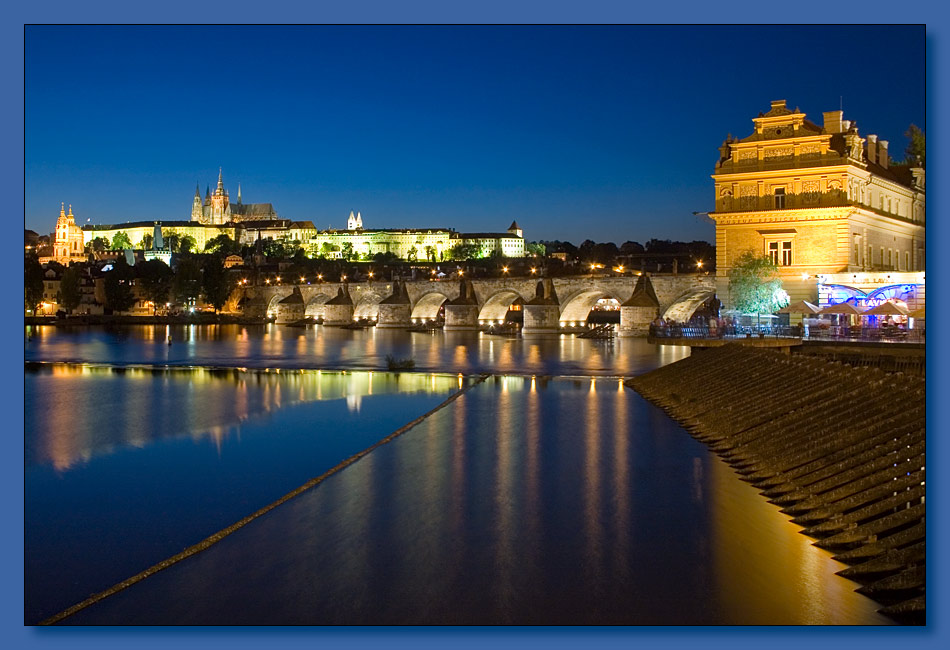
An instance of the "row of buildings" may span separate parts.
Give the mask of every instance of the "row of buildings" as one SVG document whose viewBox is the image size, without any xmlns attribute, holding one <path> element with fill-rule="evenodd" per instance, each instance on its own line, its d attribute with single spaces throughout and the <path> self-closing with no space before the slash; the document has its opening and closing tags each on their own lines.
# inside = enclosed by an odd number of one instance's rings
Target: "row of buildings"
<svg viewBox="0 0 950 650">
<path fill-rule="evenodd" d="M 345 229 L 318 230 L 311 221 L 295 221 L 279 217 L 271 203 L 243 204 L 239 185 L 236 203 L 231 203 L 220 172 L 214 192 L 208 186 L 203 200 L 196 186 L 190 220 L 164 220 L 160 222 L 162 234 L 167 238 L 172 235 L 194 239 L 196 251 L 202 251 L 208 242 L 222 234 L 241 244 L 254 244 L 259 238 L 298 244 L 311 257 L 372 259 L 377 254 L 391 254 L 400 259 L 442 261 L 450 257 L 452 248 L 462 245 L 471 257 L 486 257 L 497 254 L 506 257 L 522 257 L 526 254 L 523 232 L 514 221 L 505 232 L 461 233 L 449 228 L 368 229 L 363 227 L 361 214 L 351 212 Z M 86 260 L 85 245 L 97 238 L 103 238 L 111 242 L 119 233 L 124 233 L 135 248 L 151 248 L 143 243 L 154 233 L 155 221 L 138 221 L 119 224 L 77 226 L 71 205 L 67 214 L 63 204 L 54 232 L 53 255 L 40 261 L 54 260 L 64 264 Z"/>
</svg>

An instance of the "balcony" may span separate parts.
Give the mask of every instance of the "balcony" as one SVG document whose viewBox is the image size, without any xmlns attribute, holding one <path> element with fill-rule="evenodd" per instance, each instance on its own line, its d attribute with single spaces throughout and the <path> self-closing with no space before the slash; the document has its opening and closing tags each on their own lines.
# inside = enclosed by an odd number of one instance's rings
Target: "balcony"
<svg viewBox="0 0 950 650">
<path fill-rule="evenodd" d="M 784 207 L 777 208 L 775 204 L 775 197 L 770 194 L 762 196 L 744 197 L 722 197 L 716 200 L 716 213 L 733 212 L 750 212 L 817 208 L 857 206 L 855 202 L 849 199 L 845 190 L 833 190 L 825 193 L 789 194 L 784 195 Z"/>
<path fill-rule="evenodd" d="M 849 160 L 845 157 L 835 154 L 831 155 L 816 156 L 812 155 L 796 156 L 758 160 L 734 161 L 730 160 L 723 163 L 713 171 L 717 175 L 779 170 L 786 169 L 793 170 L 849 164 Z"/>
</svg>

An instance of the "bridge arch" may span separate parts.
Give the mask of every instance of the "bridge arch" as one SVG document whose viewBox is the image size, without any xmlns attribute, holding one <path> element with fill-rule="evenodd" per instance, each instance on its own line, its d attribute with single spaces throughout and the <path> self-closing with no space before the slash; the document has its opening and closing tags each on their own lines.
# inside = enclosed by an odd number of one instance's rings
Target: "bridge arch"
<svg viewBox="0 0 950 650">
<path fill-rule="evenodd" d="M 275 290 L 273 294 L 269 299 L 266 312 L 268 316 L 276 315 L 277 311 L 277 306 L 280 301 L 292 294 L 292 290 L 283 291 L 283 292 Z"/>
<path fill-rule="evenodd" d="M 319 293 L 310 298 L 305 307 L 305 317 L 321 318 L 325 316 L 325 304 L 331 297 L 329 294 Z"/>
<path fill-rule="evenodd" d="M 359 319 L 367 319 L 374 320 L 378 319 L 379 303 L 385 298 L 374 291 L 362 292 L 354 306 L 354 318 Z"/>
<path fill-rule="evenodd" d="M 411 314 L 412 319 L 434 320 L 438 315 L 440 309 L 443 303 L 451 298 L 440 291 L 431 291 L 420 296 L 414 305 Z"/>
<path fill-rule="evenodd" d="M 515 290 L 506 288 L 500 290 L 493 294 L 485 301 L 480 310 L 478 316 L 478 321 L 495 322 L 504 320 L 511 306 L 517 299 L 525 299 Z"/>
<path fill-rule="evenodd" d="M 698 307 L 715 294 L 715 288 L 710 288 L 700 287 L 684 293 L 679 296 L 667 307 L 663 313 L 663 317 L 666 321 L 671 318 L 679 322 L 687 322 L 691 318 Z"/>
<path fill-rule="evenodd" d="M 612 298 L 622 303 L 623 299 L 612 290 L 598 287 L 592 287 L 579 290 L 572 294 L 562 301 L 560 321 L 569 323 L 586 321 L 593 306 L 602 298 Z"/>
</svg>

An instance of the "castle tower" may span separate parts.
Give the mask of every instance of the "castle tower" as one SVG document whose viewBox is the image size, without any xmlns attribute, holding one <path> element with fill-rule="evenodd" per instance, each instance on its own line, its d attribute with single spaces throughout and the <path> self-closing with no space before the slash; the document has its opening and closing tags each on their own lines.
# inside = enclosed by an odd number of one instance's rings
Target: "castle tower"
<svg viewBox="0 0 950 650">
<path fill-rule="evenodd" d="M 361 213 L 357 212 L 355 226 L 357 230 L 361 230 L 363 229 L 363 225 L 361 217 Z"/>
<path fill-rule="evenodd" d="M 523 237 L 523 231 L 518 225 L 516 221 L 513 221 L 509 227 L 507 231 L 508 232 L 518 237 Z"/>
<path fill-rule="evenodd" d="M 351 211 L 349 217 L 347 221 L 347 230 L 357 230 L 357 221 L 353 211 Z"/>
</svg>

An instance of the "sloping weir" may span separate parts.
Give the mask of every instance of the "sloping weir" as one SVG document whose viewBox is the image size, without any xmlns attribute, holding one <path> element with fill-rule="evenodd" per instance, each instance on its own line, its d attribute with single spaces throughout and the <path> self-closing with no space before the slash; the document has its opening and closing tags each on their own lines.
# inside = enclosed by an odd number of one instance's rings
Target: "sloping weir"
<svg viewBox="0 0 950 650">
<path fill-rule="evenodd" d="M 835 559 L 851 566 L 838 573 L 863 585 L 857 590 L 885 606 L 879 611 L 903 623 L 924 624 L 925 616 L 925 379 L 866 367 L 855 367 L 819 359 L 736 345 L 709 349 L 630 380 L 627 384 L 663 409 L 755 486 L 816 541 L 814 545 L 836 552 Z"/>
</svg>

